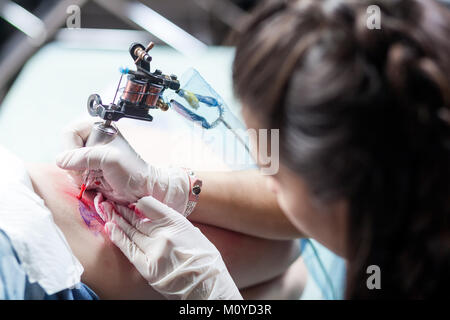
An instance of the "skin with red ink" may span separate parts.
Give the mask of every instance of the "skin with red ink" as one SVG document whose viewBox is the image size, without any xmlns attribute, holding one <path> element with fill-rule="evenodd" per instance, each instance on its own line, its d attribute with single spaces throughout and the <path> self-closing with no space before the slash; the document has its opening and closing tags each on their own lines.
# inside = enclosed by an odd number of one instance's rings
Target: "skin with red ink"
<svg viewBox="0 0 450 320">
<path fill-rule="evenodd" d="M 72 197 L 75 197 L 78 201 L 78 205 L 79 213 L 83 221 L 88 228 L 90 230 L 96 235 L 105 233 L 104 227 L 105 223 L 96 210 L 93 199 L 95 197 L 95 193 L 86 191 L 86 186 L 83 184 L 78 194 L 72 194 L 74 193 L 69 191 L 65 192 Z"/>
<path fill-rule="evenodd" d="M 104 234 L 108 235 L 108 230 L 105 224 L 107 222 L 102 219 L 102 214 L 105 218 L 107 216 L 104 209 L 103 203 L 98 203 L 98 209 L 102 211 L 100 215 L 95 206 L 93 198 L 95 197 L 95 192 L 83 191 L 83 185 L 81 188 L 81 198 L 75 197 L 78 199 L 79 207 L 79 213 L 87 227 L 92 231 L 95 235 Z M 136 208 L 135 204 L 130 204 L 129 207 L 132 210 L 141 218 L 145 218 L 145 216 Z M 117 213 L 118 211 L 114 202 L 109 202 Z"/>
<path fill-rule="evenodd" d="M 105 222 L 103 221 L 96 211 L 93 202 L 89 203 L 89 202 L 82 198 L 83 199 L 79 199 L 79 209 L 80 215 L 89 229 L 95 233 L 96 235 L 103 232 Z"/>
<path fill-rule="evenodd" d="M 66 180 L 60 179 L 55 179 L 55 177 L 51 177 L 52 183 L 55 187 L 57 189 L 61 191 L 61 195 L 65 195 L 67 197 L 67 201 L 76 201 L 78 204 L 78 210 L 81 218 L 84 223 L 89 230 L 96 236 L 100 235 L 104 235 L 104 239 L 109 239 L 104 229 L 104 225 L 105 223 L 102 219 L 98 214 L 95 208 L 94 199 L 96 192 L 85 190 L 86 188 L 81 187 L 77 188 Z"/>
<path fill-rule="evenodd" d="M 96 209 L 94 204 L 94 200 L 96 192 L 86 190 L 86 186 L 84 184 L 80 187 L 79 192 L 74 193 L 73 187 L 65 185 L 60 185 L 60 189 L 65 190 L 63 191 L 69 198 L 76 198 L 78 202 L 78 207 L 80 215 L 84 223 L 90 231 L 91 231 L 96 235 L 105 235 L 108 239 L 108 231 L 105 227 L 105 222 L 102 218 L 98 213 Z M 130 204 L 129 207 L 132 210 L 141 218 L 145 218 L 145 216 L 136 208 L 135 204 Z M 103 207 L 100 202 L 99 207 L 100 211 Z M 94 184 L 100 183 L 99 181 L 95 181 Z M 115 204 L 111 203 L 114 208 L 115 208 Z"/>
<path fill-rule="evenodd" d="M 86 189 L 86 185 L 84 183 L 81 185 L 81 189 L 80 192 L 77 197 L 78 200 L 81 200 Z"/>
</svg>

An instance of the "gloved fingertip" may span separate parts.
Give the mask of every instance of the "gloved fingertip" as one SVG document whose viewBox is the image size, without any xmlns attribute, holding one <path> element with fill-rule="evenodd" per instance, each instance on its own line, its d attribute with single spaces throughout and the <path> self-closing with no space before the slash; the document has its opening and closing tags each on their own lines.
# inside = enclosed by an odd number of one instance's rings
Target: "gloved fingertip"
<svg viewBox="0 0 450 320">
<path fill-rule="evenodd" d="M 67 151 L 57 155 L 56 160 L 56 165 L 62 169 L 73 169 L 71 163 L 72 158 L 73 160 L 73 152 L 71 151 Z"/>
<path fill-rule="evenodd" d="M 145 196 L 147 197 L 140 198 L 135 204 L 134 210 L 138 210 L 143 211 L 150 209 L 151 210 L 152 209 L 159 208 L 161 204 L 162 205 L 165 205 L 153 197 L 151 196 Z"/>
<path fill-rule="evenodd" d="M 75 171 L 69 172 L 71 171 L 67 171 L 67 176 L 69 180 L 73 185 L 80 186 L 81 184 L 81 174 L 75 174 Z"/>
<path fill-rule="evenodd" d="M 112 241 L 112 234 L 115 227 L 115 224 L 112 222 L 109 221 L 105 223 L 104 228 L 104 229 L 106 233 L 111 239 Z"/>
<path fill-rule="evenodd" d="M 141 218 L 145 218 L 145 214 L 144 216 L 141 211 L 136 207 L 136 203 L 132 203 L 128 205 L 128 208 L 134 212 L 137 216 Z"/>
<path fill-rule="evenodd" d="M 142 219 L 147 217 L 139 210 L 139 209 L 135 207 L 134 210 L 135 214 L 140 218 Z"/>
<path fill-rule="evenodd" d="M 137 201 L 136 206 L 134 210 L 137 214 L 147 218 L 153 221 L 161 218 L 168 217 L 176 218 L 181 215 L 179 213 L 173 214 L 175 212 L 171 208 L 151 196 L 147 196 L 142 198 Z"/>
<path fill-rule="evenodd" d="M 97 198 L 94 198 L 94 204 L 97 212 L 104 222 L 111 221 L 115 211 L 118 212 L 115 208 L 114 204 L 109 201 L 105 201 L 99 202 L 98 203 Z"/>
<path fill-rule="evenodd" d="M 107 214 L 105 214 L 106 209 L 105 211 L 104 205 L 103 203 L 99 203 L 98 205 L 98 209 L 96 208 L 98 210 L 96 210 L 101 219 L 105 222 L 109 221 L 108 220 L 108 218 Z"/>
<path fill-rule="evenodd" d="M 57 166 L 61 168 L 64 168 L 65 160 L 66 156 L 66 152 L 65 152 L 58 154 L 56 157 L 55 161 Z"/>
</svg>

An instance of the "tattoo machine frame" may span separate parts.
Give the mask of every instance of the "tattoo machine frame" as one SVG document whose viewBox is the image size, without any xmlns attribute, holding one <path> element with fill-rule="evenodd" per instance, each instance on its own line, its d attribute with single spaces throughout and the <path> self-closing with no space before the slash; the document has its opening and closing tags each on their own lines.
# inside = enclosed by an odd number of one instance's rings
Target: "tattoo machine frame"
<svg viewBox="0 0 450 320">
<path fill-rule="evenodd" d="M 230 112 L 226 113 L 227 107 L 219 96 L 193 68 L 188 73 L 188 86 L 192 79 L 200 80 L 202 89 L 206 86 L 208 94 L 204 95 L 198 94 L 184 88 L 180 88 L 180 83 L 176 75 L 166 75 L 157 69 L 151 73 L 150 63 L 152 59 L 148 52 L 155 46 L 151 41 L 147 48 L 137 42 L 130 45 L 129 52 L 136 66 L 136 71 L 125 68 L 120 68 L 121 76 L 113 100 L 109 105 L 103 104 L 101 98 L 97 93 L 89 96 L 87 103 L 88 112 L 91 116 L 100 118 L 105 121 L 95 123 L 87 141 L 86 146 L 100 145 L 109 143 L 117 137 L 118 130 L 114 123 L 122 118 L 128 118 L 152 122 L 153 118 L 149 113 L 150 110 L 158 109 L 166 112 L 170 107 L 186 119 L 195 123 L 206 129 L 214 129 L 221 123 L 229 130 L 243 127 Z M 124 74 L 127 75 L 127 82 L 117 103 L 116 98 L 119 92 Z M 86 172 L 84 179 L 84 183 L 82 187 L 87 188 L 90 181 L 91 172 Z M 234 133 L 238 139 L 248 151 L 248 146 L 242 137 Z M 183 105 L 178 98 L 182 98 L 189 106 Z M 170 102 L 165 99 L 162 94 L 169 98 Z M 172 93 L 166 94 L 166 90 L 171 90 Z M 206 114 L 214 116 L 209 118 Z M 203 111 L 205 115 L 199 115 Z"/>
<path fill-rule="evenodd" d="M 166 112 L 169 108 L 169 104 L 165 103 L 162 97 L 163 92 L 167 89 L 176 90 L 180 89 L 180 84 L 175 75 L 165 75 L 158 69 L 152 73 L 150 69 L 150 64 L 152 57 L 147 53 L 153 48 L 154 44 L 152 42 L 146 47 L 138 43 L 134 43 L 129 47 L 129 52 L 136 66 L 137 71 L 121 68 L 121 75 L 117 89 L 112 103 L 105 105 L 98 94 L 92 94 L 88 99 L 87 106 L 89 114 L 94 117 L 99 117 L 106 121 L 96 123 L 85 145 L 90 146 L 101 144 L 106 144 L 114 139 L 118 131 L 113 122 L 120 120 L 122 118 L 128 118 L 146 121 L 152 121 L 153 117 L 149 114 L 149 109 L 159 109 Z M 115 103 L 116 98 L 119 91 L 123 75 L 128 75 L 126 84 L 118 103 Z"/>
</svg>

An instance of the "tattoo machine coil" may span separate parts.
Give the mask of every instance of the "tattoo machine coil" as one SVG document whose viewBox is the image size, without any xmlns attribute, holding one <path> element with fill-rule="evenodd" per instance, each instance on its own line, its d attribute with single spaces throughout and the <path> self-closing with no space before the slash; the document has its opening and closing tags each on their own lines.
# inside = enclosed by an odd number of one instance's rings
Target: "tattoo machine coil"
<svg viewBox="0 0 450 320">
<path fill-rule="evenodd" d="M 162 95 L 166 89 L 179 90 L 180 84 L 175 75 L 164 75 L 160 70 L 150 71 L 150 64 L 152 57 L 147 53 L 153 48 L 154 44 L 152 42 L 146 47 L 138 43 L 133 43 L 130 47 L 129 52 L 135 63 L 137 70 L 135 71 L 124 68 L 120 69 L 121 75 L 117 89 L 112 103 L 105 105 L 98 94 L 93 94 L 88 98 L 87 106 L 89 114 L 94 117 L 99 117 L 106 121 L 95 124 L 87 142 L 85 146 L 91 146 L 101 144 L 106 144 L 114 139 L 118 131 L 113 122 L 117 121 L 122 118 L 128 118 L 146 121 L 152 121 L 153 117 L 149 114 L 149 109 L 159 109 L 166 112 L 170 106 L 163 100 Z M 124 75 L 127 75 L 127 82 L 117 104 L 115 103 L 120 87 Z"/>
</svg>

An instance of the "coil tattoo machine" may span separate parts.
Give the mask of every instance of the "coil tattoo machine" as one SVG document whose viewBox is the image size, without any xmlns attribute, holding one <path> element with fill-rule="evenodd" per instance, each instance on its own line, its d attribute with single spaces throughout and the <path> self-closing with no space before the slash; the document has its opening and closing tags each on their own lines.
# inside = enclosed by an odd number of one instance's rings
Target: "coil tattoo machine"
<svg viewBox="0 0 450 320">
<path fill-rule="evenodd" d="M 193 122 L 208 130 L 214 129 L 221 130 L 220 126 L 233 132 L 237 139 L 249 150 L 245 139 L 237 134 L 233 129 L 245 128 L 232 114 L 222 99 L 199 74 L 196 70 L 192 69 L 183 75 L 184 88 L 180 88 L 180 82 L 175 75 L 165 75 L 158 69 L 151 73 L 150 63 L 152 59 L 148 52 L 154 47 L 152 42 L 146 47 L 138 43 L 134 43 L 129 47 L 129 52 L 136 66 L 136 71 L 125 68 L 120 68 L 121 76 L 113 100 L 109 105 L 103 104 L 99 94 L 90 95 L 87 104 L 87 108 L 90 115 L 105 120 L 95 123 L 85 146 L 103 145 L 113 141 L 118 135 L 118 130 L 114 123 L 122 118 L 128 118 L 146 121 L 152 121 L 153 117 L 149 114 L 150 110 L 157 110 L 166 111 L 171 108 L 188 121 Z M 103 184 L 103 188 L 108 189 L 107 183 L 101 177 L 101 171 L 92 170 L 85 173 L 81 193 L 94 181 L 96 185 Z M 125 86 L 121 87 L 123 75 L 127 75 L 127 81 Z M 116 99 L 119 92 L 121 93 L 117 103 Z"/>
<path fill-rule="evenodd" d="M 114 123 L 122 118 L 128 118 L 146 121 L 152 121 L 153 117 L 148 113 L 152 109 L 158 109 L 164 111 L 169 110 L 169 104 L 165 102 L 162 96 L 165 90 L 170 89 L 178 92 L 180 87 L 180 83 L 175 75 L 165 75 L 158 69 L 151 73 L 150 64 L 152 58 L 148 52 L 153 48 L 154 44 L 152 42 L 146 47 L 138 43 L 133 43 L 130 47 L 129 52 L 136 66 L 136 71 L 123 68 L 120 69 L 121 75 L 119 82 L 113 101 L 108 105 L 103 104 L 99 94 L 93 94 L 88 98 L 87 106 L 89 114 L 94 117 L 100 117 L 105 122 L 96 122 L 87 141 L 85 146 L 91 146 L 101 144 L 106 144 L 114 139 L 118 131 Z M 127 82 L 117 104 L 115 101 L 118 93 L 121 88 L 122 79 L 124 75 L 127 75 Z"/>
<path fill-rule="evenodd" d="M 109 105 L 103 104 L 99 94 L 93 94 L 88 97 L 87 108 L 90 115 L 94 117 L 99 117 L 104 120 L 93 125 L 91 132 L 86 142 L 86 146 L 104 145 L 116 139 L 118 135 L 118 130 L 114 123 L 122 118 L 128 118 L 146 121 L 152 121 L 153 117 L 148 113 L 152 109 L 158 109 L 164 111 L 169 110 L 169 104 L 164 101 L 162 94 L 168 89 L 178 91 L 181 86 L 175 75 L 168 76 L 163 74 L 159 69 L 151 73 L 150 64 L 152 58 L 148 52 L 153 48 L 154 44 L 152 42 L 146 47 L 138 43 L 134 43 L 129 47 L 129 52 L 136 66 L 136 71 L 125 68 L 120 68 L 121 76 L 113 100 Z M 89 170 L 84 173 L 83 178 L 83 182 L 79 198 L 81 198 L 84 192 L 94 180 L 97 186 L 103 185 L 103 188 L 110 189 L 107 183 L 102 177 L 101 170 Z M 127 81 L 125 87 L 121 88 L 122 79 L 124 75 L 127 75 Z M 121 95 L 117 103 L 115 99 L 121 90 Z"/>
</svg>

